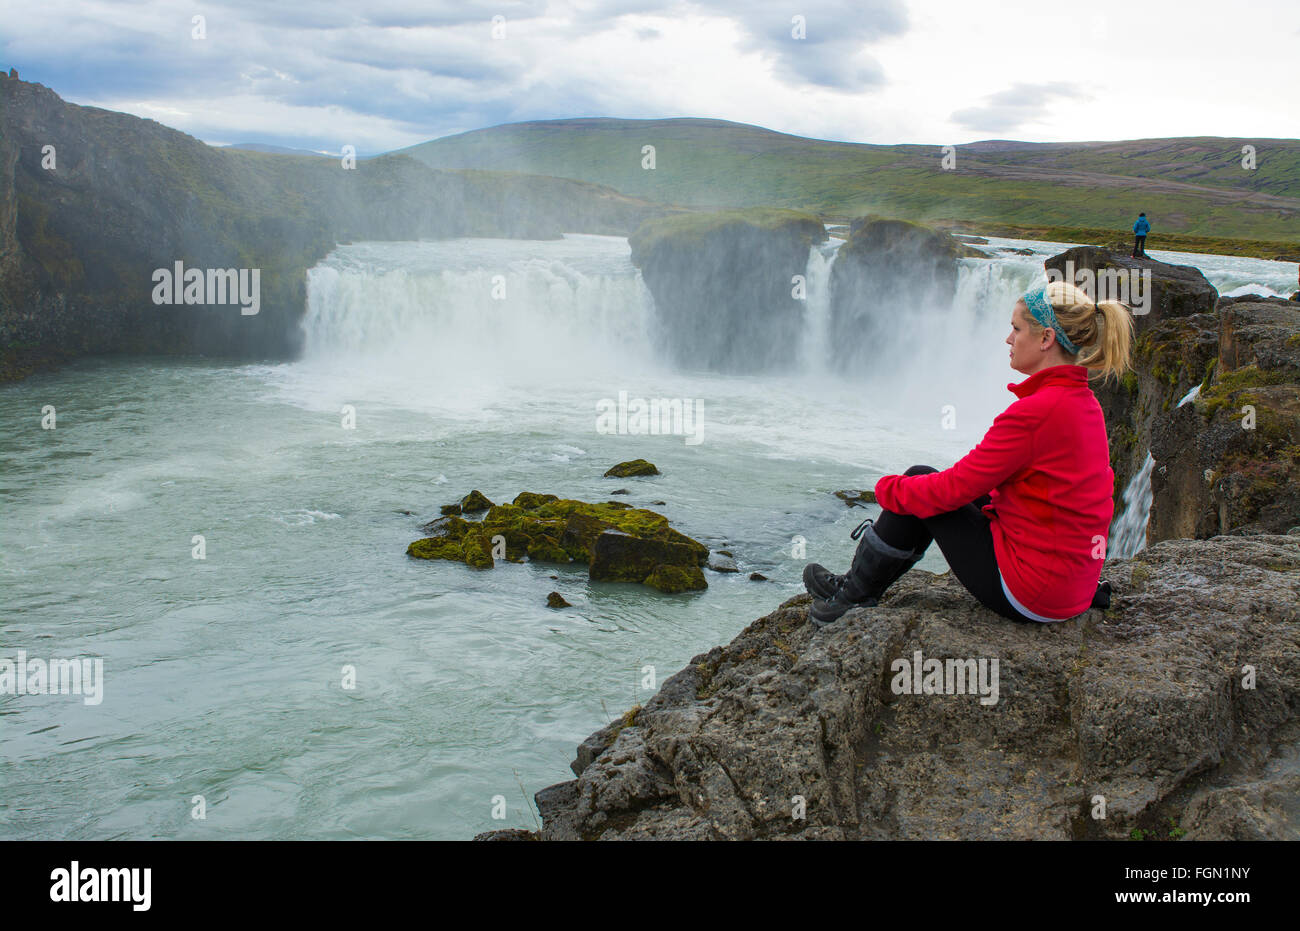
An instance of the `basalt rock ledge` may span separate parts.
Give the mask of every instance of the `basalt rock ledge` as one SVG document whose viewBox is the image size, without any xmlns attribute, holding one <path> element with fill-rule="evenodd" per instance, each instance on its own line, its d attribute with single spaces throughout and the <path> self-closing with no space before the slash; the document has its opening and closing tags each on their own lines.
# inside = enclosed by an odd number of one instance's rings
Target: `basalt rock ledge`
<svg viewBox="0 0 1300 931">
<path fill-rule="evenodd" d="M 952 576 L 911 571 L 875 607 L 854 609 L 833 627 L 816 633 L 807 622 L 808 595 L 793 597 L 743 630 L 730 644 L 698 655 L 647 702 L 586 739 L 572 765 L 577 778 L 537 792 L 541 832 L 491 832 L 482 839 L 1090 839 L 1141 837 L 1200 839 L 1300 839 L 1300 529 L 1288 534 L 1168 540 L 1104 568 L 1115 589 L 1110 607 L 1056 625 L 1016 625 L 980 607 Z M 985 703 L 978 694 L 899 694 L 892 665 L 918 652 L 928 659 L 998 660 L 997 702 Z"/>
</svg>

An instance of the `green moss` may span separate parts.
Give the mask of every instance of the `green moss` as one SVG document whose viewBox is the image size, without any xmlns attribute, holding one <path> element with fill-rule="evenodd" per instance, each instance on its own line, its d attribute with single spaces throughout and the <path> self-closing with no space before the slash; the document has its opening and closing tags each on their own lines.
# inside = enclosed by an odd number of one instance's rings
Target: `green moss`
<svg viewBox="0 0 1300 931">
<path fill-rule="evenodd" d="M 1286 373 L 1259 369 L 1257 365 L 1252 364 L 1235 369 L 1223 374 L 1213 388 L 1214 392 L 1225 391 L 1233 391 L 1245 387 L 1257 387 L 1287 383 L 1292 380 Z"/>
<path fill-rule="evenodd" d="M 573 562 L 572 558 L 559 543 L 555 538 L 540 533 L 530 541 L 526 548 L 526 554 L 530 560 L 546 562 L 566 563 Z"/>
<path fill-rule="evenodd" d="M 525 514 L 525 509 L 512 505 L 492 505 L 484 518 L 484 523 L 500 527 L 518 527 L 522 526 Z"/>
<path fill-rule="evenodd" d="M 513 504 L 521 508 L 528 510 L 532 510 L 537 508 L 546 503 L 558 500 L 558 496 L 551 494 L 540 494 L 528 492 L 522 492 L 514 499 Z"/>
<path fill-rule="evenodd" d="M 494 567 L 494 560 L 492 554 L 491 535 L 483 528 L 476 526 L 467 532 L 462 540 L 462 549 L 465 563 L 471 567 L 483 569 L 490 569 Z"/>
<path fill-rule="evenodd" d="M 1247 406 L 1254 407 L 1254 422 L 1249 453 L 1239 453 L 1237 457 L 1252 460 L 1277 458 L 1278 454 L 1290 458 L 1285 451 L 1295 444 L 1294 418 L 1278 412 L 1273 405 L 1249 388 L 1292 383 L 1285 374 L 1261 369 L 1253 365 L 1228 372 L 1208 392 L 1204 391 L 1196 401 L 1197 409 L 1208 422 L 1221 410 L 1226 410 L 1231 418 L 1243 417 L 1242 409 Z"/>
<path fill-rule="evenodd" d="M 667 593 L 676 593 L 707 588 L 707 583 L 699 566 L 685 567 L 660 565 L 653 570 L 650 576 L 645 579 L 643 584 Z"/>
<path fill-rule="evenodd" d="M 451 540 L 443 538 L 426 538 L 412 542 L 407 549 L 407 555 L 422 559 L 446 559 L 463 562 L 464 556 L 460 540 Z"/>
<path fill-rule="evenodd" d="M 798 655 L 782 638 L 773 638 L 773 644 L 790 660 L 792 664 L 798 662 Z"/>
<path fill-rule="evenodd" d="M 1217 381 L 1207 390 L 1203 389 L 1196 402 L 1198 408 L 1208 420 L 1221 408 L 1230 405 L 1237 409 L 1246 404 L 1261 405 L 1258 396 L 1251 394 L 1240 394 L 1247 389 L 1288 383 L 1292 380 L 1284 373 L 1261 369 L 1252 364 L 1220 374 Z"/>
<path fill-rule="evenodd" d="M 620 477 L 652 476 L 661 474 L 655 465 L 642 458 L 620 463 L 612 467 L 604 473 L 604 477 Z"/>
<path fill-rule="evenodd" d="M 1201 385 L 1199 396 L 1204 394 L 1211 383 L 1217 370 L 1218 360 L 1217 356 L 1211 358 L 1207 363 L 1203 379 Z"/>
<path fill-rule="evenodd" d="M 642 707 L 638 704 L 624 713 L 617 721 L 612 722 L 609 742 L 606 746 L 606 750 L 610 747 L 624 729 L 636 726 L 636 722 Z"/>
<path fill-rule="evenodd" d="M 492 508 L 494 504 L 477 490 L 473 490 L 460 502 L 463 513 L 474 513 Z"/>
<path fill-rule="evenodd" d="M 1171 388 L 1176 388 L 1179 382 L 1180 376 L 1185 364 L 1181 358 L 1176 358 L 1172 367 L 1168 367 L 1158 360 L 1154 363 L 1151 369 L 1152 376 L 1163 382 Z"/>
</svg>

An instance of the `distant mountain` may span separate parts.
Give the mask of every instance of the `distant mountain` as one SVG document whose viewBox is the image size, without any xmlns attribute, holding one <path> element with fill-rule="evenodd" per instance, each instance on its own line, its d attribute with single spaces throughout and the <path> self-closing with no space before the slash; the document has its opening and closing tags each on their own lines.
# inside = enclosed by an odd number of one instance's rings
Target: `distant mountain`
<svg viewBox="0 0 1300 931">
<path fill-rule="evenodd" d="M 767 205 L 809 210 L 828 217 L 878 213 L 929 222 L 954 221 L 1128 230 L 1140 210 L 1152 219 L 1155 232 L 1287 241 L 1300 240 L 1300 140 L 1193 137 L 1107 142 L 1036 143 L 992 139 L 956 147 L 954 168 L 944 170 L 940 145 L 875 145 L 810 139 L 746 124 L 699 118 L 640 120 L 588 118 L 513 123 L 441 138 L 401 150 L 433 167 L 447 169 L 476 167 L 545 174 L 608 185 L 637 198 L 693 206 L 728 207 Z M 1255 147 L 1256 169 L 1242 168 L 1244 145 Z M 643 168 L 644 146 L 654 146 L 655 169 Z"/>
<path fill-rule="evenodd" d="M 325 153 L 302 149 L 285 147 L 259 143 L 240 143 L 217 147 L 220 148 L 236 149 L 274 154 L 322 157 L 336 157 Z"/>
</svg>

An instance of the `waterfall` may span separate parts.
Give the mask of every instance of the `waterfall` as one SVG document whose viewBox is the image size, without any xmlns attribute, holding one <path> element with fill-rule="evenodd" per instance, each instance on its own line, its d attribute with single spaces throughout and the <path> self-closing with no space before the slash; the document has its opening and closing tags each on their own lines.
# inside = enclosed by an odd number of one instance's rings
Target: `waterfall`
<svg viewBox="0 0 1300 931">
<path fill-rule="evenodd" d="M 1195 399 L 1199 394 L 1201 388 L 1201 384 L 1197 384 L 1188 391 L 1178 403 L 1177 407 L 1181 408 L 1181 407 Z"/>
<path fill-rule="evenodd" d="M 1145 547 L 1152 495 L 1150 476 L 1155 462 L 1149 451 L 1140 469 L 1131 479 L 1123 494 L 1124 510 L 1114 522 L 1110 536 L 1108 555 L 1118 559 L 1130 558 Z"/>
<path fill-rule="evenodd" d="M 631 260 L 627 241 L 621 237 L 568 234 L 560 241 L 472 239 L 419 242 L 365 242 L 339 247 L 308 273 L 308 310 L 304 320 L 304 361 L 450 382 L 486 373 L 545 377 L 560 369 L 576 372 L 633 367 L 671 368 L 653 298 Z M 1040 257 L 1001 256 L 991 259 L 959 259 L 956 293 L 950 306 L 898 308 L 885 326 L 861 337 L 872 342 L 865 356 L 871 363 L 833 377 L 862 382 L 876 381 L 893 396 L 908 395 L 927 406 L 966 402 L 963 415 L 988 421 L 1004 406 L 1002 384 L 1015 379 L 1000 349 L 1015 298 L 1042 275 Z M 673 338 L 742 345 L 756 358 L 794 360 L 793 375 L 823 373 L 832 354 L 830 279 L 842 240 L 834 238 L 810 248 L 805 267 L 805 299 L 793 346 L 788 331 L 742 328 L 705 308 Z M 976 405 L 971 403 L 970 385 L 992 386 Z"/>
<path fill-rule="evenodd" d="M 1154 460 L 1149 450 L 1141 467 L 1131 479 L 1123 494 L 1124 509 L 1113 523 L 1107 555 L 1118 559 L 1130 558 L 1146 546 L 1146 537 L 1153 497 L 1151 482 L 1151 473 L 1154 466 Z M 1199 384 L 1188 391 L 1178 403 L 1178 408 L 1192 401 L 1200 392 Z"/>
<path fill-rule="evenodd" d="M 380 370 L 454 379 L 477 376 L 488 378 L 623 366 L 647 355 L 654 302 L 629 257 L 626 240 L 616 237 L 570 235 L 562 241 L 459 240 L 443 242 L 362 243 L 341 247 L 308 273 L 308 310 L 303 322 L 306 362 L 343 361 Z"/>
<path fill-rule="evenodd" d="M 838 251 L 844 240 L 833 238 L 822 244 L 814 244 L 810 249 L 805 275 L 806 287 L 804 321 L 800 351 L 800 365 L 803 371 L 815 371 L 826 364 L 829 353 L 830 290 L 829 286 L 831 269 Z"/>
</svg>

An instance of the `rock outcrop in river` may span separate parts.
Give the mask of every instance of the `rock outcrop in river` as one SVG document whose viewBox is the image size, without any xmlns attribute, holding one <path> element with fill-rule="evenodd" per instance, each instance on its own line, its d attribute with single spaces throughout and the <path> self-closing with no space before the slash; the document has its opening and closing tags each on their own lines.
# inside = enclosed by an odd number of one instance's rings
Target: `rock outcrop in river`
<svg viewBox="0 0 1300 931">
<path fill-rule="evenodd" d="M 655 301 L 657 330 L 656 339 L 668 358 L 680 366 L 720 372 L 763 372 L 789 367 L 796 361 L 789 349 L 797 344 L 804 324 L 804 301 L 796 297 L 795 276 L 806 275 L 810 246 L 828 238 L 821 221 L 813 215 L 789 210 L 754 208 L 677 216 L 646 221 L 629 239 L 632 257 Z"/>
<path fill-rule="evenodd" d="M 745 629 L 729 644 L 698 655 L 647 702 L 594 734 L 578 748 L 574 779 L 537 792 L 542 839 L 1083 839 L 1087 838 L 1300 839 L 1300 574 L 1300 536 L 1261 535 L 1163 542 L 1129 560 L 1108 562 L 1103 575 L 1116 586 L 1110 607 L 1053 625 L 1015 624 L 981 608 L 950 574 L 908 573 L 875 608 L 859 608 L 819 635 L 807 622 L 808 595 L 799 595 Z M 956 685 L 961 671 L 971 674 L 966 692 L 932 693 L 928 685 Z M 531 832 L 511 831 L 484 837 L 532 837 Z M 925 663 L 942 660 L 937 679 Z"/>
<path fill-rule="evenodd" d="M 849 237 L 839 250 L 831 270 L 829 333 L 835 364 L 846 370 L 870 366 L 884 352 L 889 352 L 889 339 L 914 322 L 917 311 L 946 313 L 951 309 L 957 282 L 957 258 L 974 251 L 948 234 L 911 222 L 893 219 L 863 218 L 851 223 Z"/>
<path fill-rule="evenodd" d="M 566 564 L 576 561 L 587 565 L 591 580 L 640 583 L 670 594 L 708 587 L 701 569 L 709 559 L 708 547 L 670 527 L 665 516 L 616 501 L 589 503 L 548 494 L 520 493 L 511 504 L 495 505 L 476 490 L 459 504 L 442 508 L 443 516 L 422 527 L 427 536 L 408 545 L 407 554 L 415 558 L 463 562 L 474 568 L 492 569 L 497 559 L 515 562 L 527 560 Z M 461 515 L 486 511 L 481 520 L 467 520 Z"/>
</svg>

